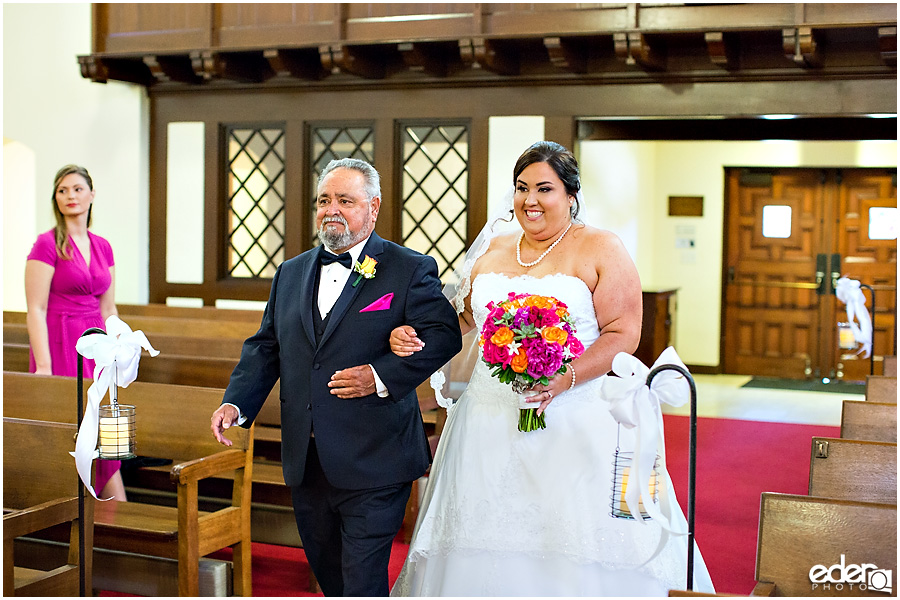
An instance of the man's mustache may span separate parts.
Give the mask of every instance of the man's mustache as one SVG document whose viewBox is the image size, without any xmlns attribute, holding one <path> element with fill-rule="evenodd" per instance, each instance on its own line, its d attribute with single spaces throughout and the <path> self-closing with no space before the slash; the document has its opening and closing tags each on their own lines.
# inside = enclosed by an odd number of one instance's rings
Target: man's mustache
<svg viewBox="0 0 900 600">
<path fill-rule="evenodd" d="M 345 227 L 348 225 L 346 219 L 339 215 L 337 216 L 327 217 L 323 218 L 322 222 L 322 226 L 323 226 L 329 223 L 336 223 L 344 225 Z"/>
</svg>

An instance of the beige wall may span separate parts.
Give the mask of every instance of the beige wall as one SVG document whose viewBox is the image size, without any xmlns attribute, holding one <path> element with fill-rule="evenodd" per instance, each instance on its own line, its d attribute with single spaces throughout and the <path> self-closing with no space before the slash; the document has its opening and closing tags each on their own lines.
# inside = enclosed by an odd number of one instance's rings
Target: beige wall
<svg viewBox="0 0 900 600">
<path fill-rule="evenodd" d="M 148 102 L 143 88 L 120 83 L 97 84 L 81 77 L 76 55 L 90 53 L 91 5 L 87 3 L 65 4 L 3 4 L 3 51 L 4 219 L 3 226 L 4 248 L 3 268 L 4 310 L 25 310 L 23 286 L 24 261 L 36 235 L 54 226 L 50 202 L 54 173 L 66 163 L 78 163 L 88 168 L 94 181 L 96 193 L 92 231 L 110 240 L 116 260 L 116 300 L 123 303 L 146 303 L 148 296 Z"/>
</svg>

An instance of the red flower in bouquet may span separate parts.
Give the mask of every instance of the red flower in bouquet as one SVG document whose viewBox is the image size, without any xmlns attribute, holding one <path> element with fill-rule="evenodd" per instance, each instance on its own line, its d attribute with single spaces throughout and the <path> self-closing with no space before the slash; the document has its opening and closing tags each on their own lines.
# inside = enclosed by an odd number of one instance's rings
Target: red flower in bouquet
<svg viewBox="0 0 900 600">
<path fill-rule="evenodd" d="M 493 369 L 492 374 L 504 383 L 510 384 L 515 392 L 520 394 L 537 384 L 547 385 L 551 378 L 566 371 L 566 365 L 583 353 L 584 347 L 575 336 L 574 321 L 564 303 L 553 297 L 510 293 L 507 300 L 497 303 L 492 302 L 487 305 L 489 313 L 481 332 L 480 343 L 483 349 L 482 360 Z M 545 427 L 544 415 L 537 416 L 535 408 L 520 410 L 519 431 L 530 431 Z"/>
</svg>

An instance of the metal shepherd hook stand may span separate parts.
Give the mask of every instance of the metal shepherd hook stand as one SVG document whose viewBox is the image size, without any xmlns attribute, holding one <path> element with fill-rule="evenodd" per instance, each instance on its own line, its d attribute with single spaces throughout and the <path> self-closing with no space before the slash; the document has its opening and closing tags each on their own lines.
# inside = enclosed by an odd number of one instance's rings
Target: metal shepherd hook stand
<svg viewBox="0 0 900 600">
<path fill-rule="evenodd" d="M 690 388 L 690 416 L 688 486 L 687 515 L 688 532 L 687 577 L 687 590 L 691 591 L 693 587 L 694 557 L 695 490 L 696 484 L 696 427 L 697 421 L 696 412 L 697 396 L 695 383 L 688 370 L 676 364 L 665 364 L 651 370 L 647 378 L 647 386 L 649 387 L 654 377 L 661 372 L 667 370 L 673 370 L 678 372 L 686 378 Z"/>
<path fill-rule="evenodd" d="M 79 526 L 79 593 L 81 597 L 86 597 L 86 578 L 85 569 L 86 559 L 85 536 L 85 490 L 79 477 L 78 482 L 78 504 Z M 83 417 L 83 400 L 84 358 L 76 351 L 77 375 L 77 417 L 76 424 L 81 424 Z M 102 328 L 92 327 L 83 332 L 82 337 L 92 334 L 107 334 Z"/>
<path fill-rule="evenodd" d="M 867 284 L 860 283 L 860 288 L 865 288 L 869 290 L 871 297 L 871 308 L 870 312 L 871 316 L 872 331 L 872 335 L 870 353 L 870 375 L 875 375 L 874 366 L 875 350 L 874 346 L 875 334 L 875 293 L 873 287 Z"/>
</svg>

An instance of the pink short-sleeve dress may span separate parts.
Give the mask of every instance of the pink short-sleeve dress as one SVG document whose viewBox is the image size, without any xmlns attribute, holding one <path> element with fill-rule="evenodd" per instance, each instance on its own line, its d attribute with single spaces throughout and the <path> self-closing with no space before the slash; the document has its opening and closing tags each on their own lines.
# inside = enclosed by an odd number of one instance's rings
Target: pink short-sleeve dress
<svg viewBox="0 0 900 600">
<path fill-rule="evenodd" d="M 55 268 L 51 282 L 47 307 L 48 338 L 53 375 L 77 377 L 77 368 L 75 344 L 84 331 L 92 327 L 105 328 L 100 308 L 100 297 L 109 289 L 112 280 L 110 270 L 114 263 L 113 252 L 107 240 L 90 232 L 91 261 L 89 266 L 75 243 L 70 238 L 71 260 L 65 260 L 56 252 L 55 233 L 53 229 L 39 235 L 27 259 L 44 262 Z M 97 461 L 95 488 L 99 491 L 103 489 L 108 480 L 120 467 L 120 461 Z M 84 373 L 87 378 L 93 377 L 93 360 L 85 360 Z M 30 372 L 35 372 L 36 366 L 33 353 L 30 352 Z"/>
</svg>

